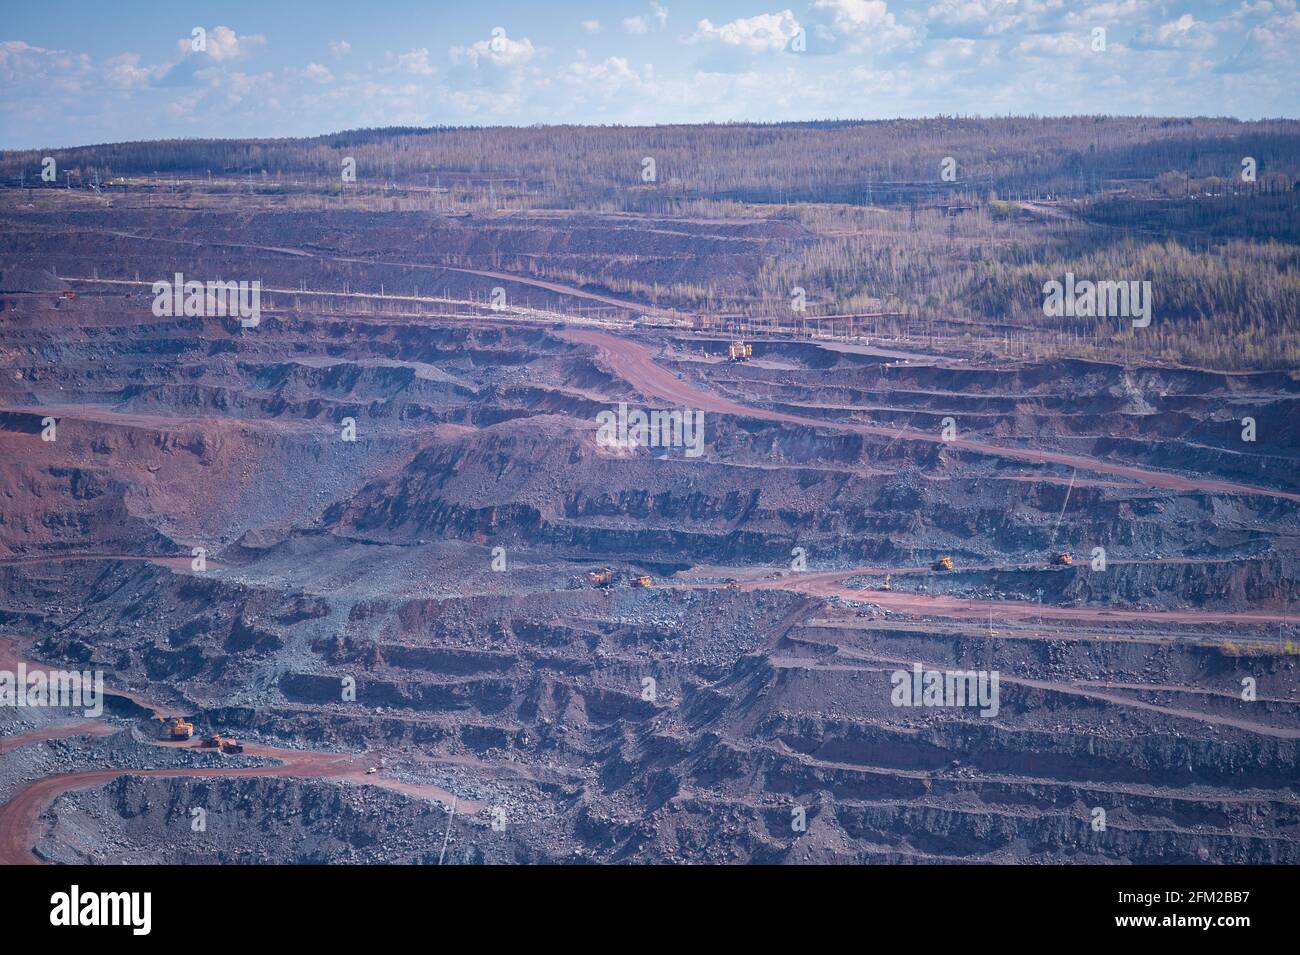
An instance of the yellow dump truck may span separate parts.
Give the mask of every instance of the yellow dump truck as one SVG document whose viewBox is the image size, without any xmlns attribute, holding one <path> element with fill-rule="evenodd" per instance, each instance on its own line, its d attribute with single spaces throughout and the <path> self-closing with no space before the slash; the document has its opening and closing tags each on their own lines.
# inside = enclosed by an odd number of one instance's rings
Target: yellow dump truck
<svg viewBox="0 0 1300 955">
<path fill-rule="evenodd" d="M 1060 566 L 1071 566 L 1073 562 L 1072 554 L 1068 552 L 1064 552 L 1054 556 L 1053 563 Z"/>
<path fill-rule="evenodd" d="M 937 571 L 952 571 L 955 567 L 952 559 L 949 555 L 945 555 L 933 564 L 933 569 Z"/>
<path fill-rule="evenodd" d="M 201 745 L 206 748 L 212 748 L 222 753 L 237 754 L 244 752 L 244 747 L 234 737 L 223 737 L 219 734 L 215 734 L 204 738 Z"/>
<path fill-rule="evenodd" d="M 752 355 L 752 345 L 741 341 L 732 341 L 729 346 L 729 357 L 732 362 L 740 362 L 747 361 Z"/>
</svg>

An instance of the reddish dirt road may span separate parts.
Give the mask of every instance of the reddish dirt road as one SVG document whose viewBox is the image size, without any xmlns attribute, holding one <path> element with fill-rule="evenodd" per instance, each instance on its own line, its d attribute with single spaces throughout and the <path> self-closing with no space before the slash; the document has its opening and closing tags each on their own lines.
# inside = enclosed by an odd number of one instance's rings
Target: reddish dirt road
<svg viewBox="0 0 1300 955">
<path fill-rule="evenodd" d="M 1236 729 L 1260 735 L 1289 740 L 1300 739 L 1300 729 L 1270 725 L 1223 715 L 1149 703 L 1120 694 L 1104 692 L 1084 685 L 1010 676 L 1005 673 L 999 673 L 1000 682 L 1101 701 L 1109 704 Z M 929 670 L 952 669 L 951 665 L 879 655 L 831 644 L 822 645 L 834 648 L 838 657 L 870 664 L 885 664 L 881 667 L 869 666 L 865 668 L 885 672 L 894 668 L 909 669 L 916 663 Z M 850 662 L 826 663 L 803 658 L 779 657 L 772 660 L 773 664 L 784 668 L 862 670 Z M 1297 701 L 1285 701 L 1293 704 Z"/>
<path fill-rule="evenodd" d="M 824 572 L 789 573 L 745 579 L 751 568 L 696 568 L 696 571 L 736 578 L 735 588 L 742 591 L 780 590 L 817 597 L 835 597 L 872 603 L 892 612 L 918 617 L 935 616 L 956 619 L 983 620 L 992 616 L 1000 621 L 1048 619 L 1090 623 L 1123 622 L 1143 622 L 1174 625 L 1203 625 L 1228 624 L 1269 626 L 1300 623 L 1300 613 L 1274 612 L 1175 611 L 1134 609 L 1114 610 L 1080 607 L 1064 607 L 1017 600 L 979 600 L 939 594 L 924 594 L 846 586 L 841 582 L 849 577 L 920 574 L 930 572 L 928 567 L 876 568 L 857 568 Z M 694 580 L 678 576 L 655 584 L 658 588 L 719 589 L 729 585 Z M 1178 563 L 1156 560 L 1112 563 Z M 988 566 L 962 569 L 987 570 L 1000 568 Z M 1027 568 L 1035 565 L 1016 565 Z"/>
<path fill-rule="evenodd" d="M 369 758 L 363 755 L 334 754 L 281 749 L 250 744 L 245 747 L 246 755 L 279 759 L 279 765 L 251 767 L 204 767 L 153 769 L 99 769 L 46 777 L 31 783 L 0 809 L 0 865 L 40 864 L 32 849 L 40 813 L 56 798 L 68 791 L 101 785 L 123 775 L 144 777 L 183 778 L 271 777 L 309 779 L 336 779 L 358 784 L 375 786 L 417 797 L 451 803 L 453 795 L 435 786 L 406 783 L 366 773 Z M 457 800 L 457 811 L 466 814 L 477 812 L 482 806 L 471 801 Z M 196 741 L 169 748 L 198 747 Z"/>
<path fill-rule="evenodd" d="M 437 269 L 481 276 L 506 282 L 522 284 L 543 289 L 555 293 L 580 298 L 634 311 L 647 315 L 682 319 L 686 317 L 665 308 L 649 306 L 626 299 L 586 291 L 562 284 L 514 274 L 437 265 Z"/>
<path fill-rule="evenodd" d="M 144 235 L 114 230 L 90 230 L 98 234 L 117 236 L 142 241 L 156 241 L 208 247 L 245 249 L 332 262 L 373 266 L 391 266 L 424 271 L 447 271 L 480 276 L 504 282 L 531 286 L 559 294 L 588 300 L 649 315 L 679 318 L 687 317 L 671 310 L 613 296 L 587 291 L 560 283 L 517 274 L 434 264 L 333 255 L 288 248 L 244 243 L 210 242 L 152 235 Z"/>
<path fill-rule="evenodd" d="M 915 616 L 929 615 L 983 620 L 991 614 L 1000 619 L 1032 620 L 1037 618 L 1094 622 L 1157 622 L 1179 625 L 1211 624 L 1274 625 L 1281 623 L 1300 623 L 1300 614 L 1290 613 L 1147 610 L 1106 610 L 1082 607 L 1062 607 L 1025 601 L 977 600 L 945 595 L 935 595 L 846 587 L 839 582 L 859 572 L 835 572 L 790 574 L 778 579 L 746 582 L 738 585 L 741 590 L 779 589 L 821 597 L 833 596 L 870 602 L 890 611 Z"/>
<path fill-rule="evenodd" d="M 0 738 L 0 755 L 24 746 L 48 740 L 85 735 L 104 736 L 115 732 L 114 728 L 98 720 L 92 720 L 78 723 L 39 729 L 24 734 Z"/>
<path fill-rule="evenodd" d="M 138 776 L 223 778 L 243 776 L 293 778 L 328 778 L 381 788 L 419 798 L 451 803 L 454 795 L 434 785 L 405 782 L 367 771 L 374 758 L 363 754 L 340 754 L 284 749 L 246 743 L 244 754 L 278 760 L 278 764 L 258 767 L 183 767 L 160 769 L 107 768 L 46 777 L 23 787 L 0 811 L 0 864 L 31 864 L 39 861 L 31 852 L 38 816 L 51 801 L 64 792 L 99 785 L 123 775 Z M 81 735 L 110 735 L 119 730 L 111 724 L 97 719 L 70 725 L 53 726 L 0 740 L 0 754 L 44 740 Z M 46 665 L 24 659 L 13 637 L 0 637 L 0 668 L 14 669 L 20 661 L 26 662 L 29 672 L 49 670 Z M 106 687 L 105 694 L 129 698 L 147 708 L 158 709 L 135 695 Z M 472 814 L 483 807 L 479 803 L 457 799 L 457 812 Z M 178 744 L 158 743 L 161 748 L 199 748 L 198 739 Z"/>
<path fill-rule="evenodd" d="M 991 616 L 1000 620 L 1023 620 L 1046 619 L 1087 622 L 1143 622 L 1176 625 L 1212 625 L 1216 624 L 1269 625 L 1300 623 L 1300 614 L 1251 612 L 1111 610 L 1065 607 L 1021 601 L 974 600 L 951 596 L 913 594 L 890 591 L 857 589 L 791 580 L 751 586 L 745 589 L 782 589 L 818 596 L 835 596 L 872 603 L 892 612 L 920 617 L 927 616 L 982 620 Z"/>
<path fill-rule="evenodd" d="M 189 571 L 191 566 L 192 558 L 185 555 L 164 556 L 160 555 L 134 555 L 99 553 L 57 553 L 38 556 L 0 558 L 0 567 L 12 565 L 29 565 L 90 560 L 141 562 L 148 562 L 174 570 Z M 206 562 L 209 569 L 217 569 L 217 562 L 208 556 Z"/>
<path fill-rule="evenodd" d="M 779 412 L 742 404 L 723 398 L 680 380 L 656 363 L 651 349 L 619 336 L 591 329 L 568 329 L 563 333 L 569 340 L 597 348 L 615 373 L 647 396 L 715 413 L 762 419 L 804 426 L 946 445 L 961 450 L 1035 464 L 1053 464 L 1124 478 L 1151 486 L 1178 491 L 1256 495 L 1300 502 L 1300 494 L 1215 480 L 1188 477 L 1059 452 L 998 446 L 965 439 L 944 442 L 940 435 L 906 429 L 901 430 L 853 422 L 834 422 Z"/>
</svg>

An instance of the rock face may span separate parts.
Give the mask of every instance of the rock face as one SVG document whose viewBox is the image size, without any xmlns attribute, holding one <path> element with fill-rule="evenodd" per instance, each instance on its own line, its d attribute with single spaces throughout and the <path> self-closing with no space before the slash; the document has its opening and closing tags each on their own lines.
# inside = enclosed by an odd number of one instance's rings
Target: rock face
<svg viewBox="0 0 1300 955">
<path fill-rule="evenodd" d="M 0 756 L 0 770 L 123 769 L 112 781 L 55 797 L 32 836 L 39 855 L 61 862 L 219 862 L 1300 862 L 1300 694 L 1296 635 L 1300 494 L 1294 376 L 1134 367 L 1067 359 L 945 357 L 772 337 L 746 363 L 725 362 L 726 340 L 625 324 L 592 332 L 566 291 L 511 283 L 511 303 L 539 311 L 495 315 L 482 304 L 499 279 L 436 267 L 505 243 L 534 255 L 716 260 L 727 282 L 803 234 L 786 221 L 692 222 L 690 230 L 587 214 L 566 227 L 551 216 L 486 223 L 444 217 L 222 208 L 161 216 L 143 201 L 107 212 L 6 207 L 4 344 L 0 354 L 0 622 L 15 651 L 50 664 L 103 669 L 117 689 L 251 743 L 358 755 L 358 770 L 335 778 L 203 778 L 203 762 L 180 779 L 132 774 L 151 765 L 147 711 L 120 706 L 112 720 L 137 735 L 129 765 L 117 749 L 60 739 L 58 763 L 20 748 Z M 222 317 L 154 318 L 146 285 L 74 282 L 72 276 L 132 281 L 177 272 L 260 277 L 267 288 L 351 289 L 349 300 L 269 292 L 256 329 Z M 703 409 L 705 449 L 602 446 L 595 416 L 623 401 L 642 409 Z M 896 705 L 914 670 L 997 675 L 997 704 Z M 419 286 L 444 302 L 395 302 L 391 290 Z M 1249 412 L 1267 440 L 1242 444 L 1240 418 Z M 79 290 L 71 301 L 38 277 L 48 269 Z M 206 810 L 206 831 L 191 829 L 192 808 Z M 959 440 L 938 437 L 952 416 Z"/>
<path fill-rule="evenodd" d="M 432 804 L 381 791 L 358 792 L 345 785 L 278 779 L 160 781 L 126 776 L 91 792 L 64 795 L 40 850 L 49 861 L 73 863 L 304 864 L 335 862 L 437 863 L 449 814 Z M 160 845 L 160 835 L 171 836 Z"/>
</svg>

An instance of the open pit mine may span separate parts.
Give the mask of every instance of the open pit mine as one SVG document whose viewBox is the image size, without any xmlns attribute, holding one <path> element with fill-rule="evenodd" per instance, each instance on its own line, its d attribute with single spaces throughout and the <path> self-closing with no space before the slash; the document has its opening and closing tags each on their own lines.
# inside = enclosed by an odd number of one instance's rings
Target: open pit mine
<svg viewBox="0 0 1300 955">
<path fill-rule="evenodd" d="M 1043 311 L 1042 286 L 1065 276 L 1145 280 L 1141 269 L 1099 274 L 1100 249 L 1121 241 L 1119 206 L 1169 218 L 1153 248 L 1184 236 L 1168 200 L 1129 191 L 1071 195 L 1027 177 L 943 199 L 930 190 L 863 198 L 850 182 L 776 196 L 746 182 L 638 181 L 639 146 L 611 160 L 628 182 L 580 196 L 507 150 L 485 174 L 431 131 L 397 131 L 361 146 L 324 137 L 304 159 L 288 139 L 248 156 L 156 163 L 145 145 L 64 151 L 58 161 L 81 174 L 42 184 L 37 155 L 0 154 L 0 547 L 0 863 L 1300 863 L 1300 484 L 1294 311 L 1277 327 L 1276 354 L 1226 328 L 1222 363 L 1157 274 L 1148 322 Z M 937 262 L 975 262 L 1013 246 L 1052 250 L 1005 289 L 974 266 L 950 301 L 944 275 L 919 276 L 929 241 Z M 1152 124 L 1136 124 L 1096 157 L 1156 179 L 1168 152 L 1119 148 L 1175 135 Z M 406 141 L 439 154 L 439 181 L 370 163 L 366 151 Z M 893 285 L 860 265 L 894 244 L 910 249 Z M 1295 194 L 1260 189 L 1251 209 L 1295 223 Z M 360 155 L 356 181 L 337 183 L 337 155 Z M 1187 256 L 1217 255 L 1203 235 Z M 1011 287 L 1016 308 L 987 304 Z M 838 127 L 789 135 L 848 136 Z"/>
</svg>

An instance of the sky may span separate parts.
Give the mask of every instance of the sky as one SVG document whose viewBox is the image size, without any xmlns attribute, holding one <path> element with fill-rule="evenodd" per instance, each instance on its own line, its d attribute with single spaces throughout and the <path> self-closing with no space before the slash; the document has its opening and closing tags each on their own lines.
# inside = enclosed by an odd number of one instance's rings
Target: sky
<svg viewBox="0 0 1300 955">
<path fill-rule="evenodd" d="M 0 149 L 56 147 L 141 139 L 307 136 L 369 126 L 612 124 L 891 118 L 942 115 L 1073 114 L 1209 115 L 1260 118 L 1300 116 L 1300 11 L 1295 0 L 813 0 L 797 3 L 761 0 L 454 0 L 335 0 L 203 3 L 63 0 L 56 4 L 6 2 L 0 29 Z"/>
</svg>

